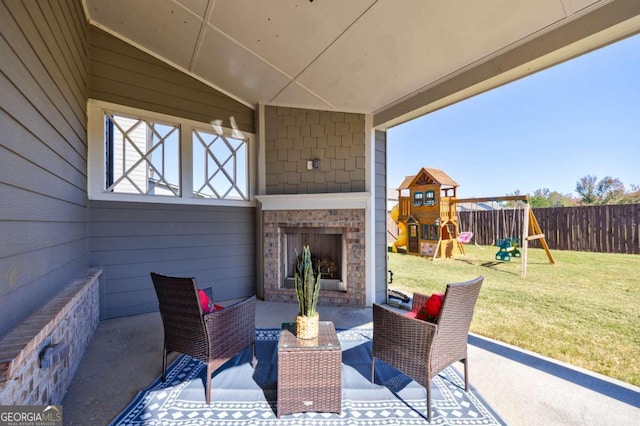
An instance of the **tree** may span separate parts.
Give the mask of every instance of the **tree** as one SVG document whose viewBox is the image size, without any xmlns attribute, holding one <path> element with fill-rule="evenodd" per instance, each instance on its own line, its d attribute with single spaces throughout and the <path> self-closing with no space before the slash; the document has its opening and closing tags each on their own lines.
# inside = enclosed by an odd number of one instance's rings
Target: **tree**
<svg viewBox="0 0 640 426">
<path fill-rule="evenodd" d="M 532 208 L 556 207 L 576 205 L 570 195 L 562 194 L 556 191 L 552 191 L 547 188 L 539 188 L 541 189 L 536 189 L 530 197 L 530 204 Z"/>
<path fill-rule="evenodd" d="M 596 192 L 596 188 L 597 176 L 587 175 L 579 180 L 576 185 L 576 192 L 581 196 L 584 203 L 587 204 L 595 204 L 597 200 Z"/>
<path fill-rule="evenodd" d="M 600 204 L 615 204 L 619 202 L 624 197 L 625 193 L 625 189 L 623 183 L 618 179 L 607 176 L 599 181 L 597 187 L 597 193 L 600 199 Z"/>
<path fill-rule="evenodd" d="M 596 176 L 588 175 L 579 180 L 576 185 L 576 191 L 581 196 L 584 203 L 588 205 L 595 204 L 619 204 L 625 197 L 625 191 L 624 184 L 618 179 L 607 176 L 598 181 Z"/>
<path fill-rule="evenodd" d="M 529 199 L 531 208 L 535 208 L 550 207 L 550 202 L 549 198 L 550 190 L 547 188 L 542 188 L 540 189 L 536 189 Z"/>
<path fill-rule="evenodd" d="M 569 194 L 562 194 L 556 191 L 552 191 L 547 188 L 541 188 L 535 190 L 532 195 L 529 196 L 529 203 L 531 208 L 543 208 L 552 207 L 571 206 L 576 205 L 575 201 Z M 516 207 L 519 202 L 507 201 L 509 202 L 501 202 L 502 207 L 512 208 Z M 517 195 L 521 195 L 520 190 L 516 190 L 511 194 L 505 194 L 508 196 Z"/>
<path fill-rule="evenodd" d="M 640 185 L 637 185 L 631 184 L 631 190 L 625 193 L 621 200 L 618 202 L 621 204 L 640 204 Z"/>
</svg>

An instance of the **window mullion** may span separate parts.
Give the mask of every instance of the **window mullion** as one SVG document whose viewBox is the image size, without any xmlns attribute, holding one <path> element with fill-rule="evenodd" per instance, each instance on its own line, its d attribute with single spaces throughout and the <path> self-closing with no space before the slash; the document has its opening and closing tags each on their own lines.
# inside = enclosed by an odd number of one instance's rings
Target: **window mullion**
<svg viewBox="0 0 640 426">
<path fill-rule="evenodd" d="M 180 178 L 181 198 L 193 198 L 193 127 L 187 124 L 182 124 L 180 127 Z"/>
</svg>

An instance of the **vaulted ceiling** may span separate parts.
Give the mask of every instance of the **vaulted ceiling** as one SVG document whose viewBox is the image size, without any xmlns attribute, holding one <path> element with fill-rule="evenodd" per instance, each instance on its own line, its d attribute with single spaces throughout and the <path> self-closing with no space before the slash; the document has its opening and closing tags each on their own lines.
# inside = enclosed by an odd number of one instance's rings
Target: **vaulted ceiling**
<svg viewBox="0 0 640 426">
<path fill-rule="evenodd" d="M 96 25 L 252 107 L 260 103 L 326 110 L 373 113 L 375 125 L 390 126 L 632 34 L 640 30 L 640 3 L 636 0 L 494 0 L 472 1 L 407 0 L 84 0 L 89 21 Z"/>
</svg>

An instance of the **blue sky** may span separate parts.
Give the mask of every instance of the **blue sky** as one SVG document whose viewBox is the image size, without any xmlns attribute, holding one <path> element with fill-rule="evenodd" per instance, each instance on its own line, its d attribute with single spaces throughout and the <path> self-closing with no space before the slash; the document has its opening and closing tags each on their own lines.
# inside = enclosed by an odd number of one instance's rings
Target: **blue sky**
<svg viewBox="0 0 640 426">
<path fill-rule="evenodd" d="M 458 197 L 502 196 L 518 190 L 523 194 L 532 194 L 536 189 L 545 188 L 574 196 L 577 180 L 587 175 L 596 175 L 599 179 L 609 176 L 620 179 L 628 191 L 632 184 L 640 185 L 640 34 L 611 45 L 393 128 L 388 130 L 388 188 L 396 188 L 405 176 L 417 173 L 421 167 L 431 167 L 443 170 L 460 185 Z"/>
</svg>

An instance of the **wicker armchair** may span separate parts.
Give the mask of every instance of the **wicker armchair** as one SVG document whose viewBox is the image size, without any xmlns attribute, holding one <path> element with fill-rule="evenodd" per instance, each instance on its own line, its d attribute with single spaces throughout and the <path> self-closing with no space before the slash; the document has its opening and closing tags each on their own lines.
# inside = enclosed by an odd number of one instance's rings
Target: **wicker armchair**
<svg viewBox="0 0 640 426">
<path fill-rule="evenodd" d="M 255 361 L 255 296 L 243 300 L 235 304 L 204 315 L 199 302 L 195 278 L 172 277 L 151 273 L 151 276 L 159 302 L 159 310 L 162 318 L 164 330 L 163 367 L 162 380 L 166 380 L 167 354 L 174 351 L 186 354 L 198 359 L 207 365 L 206 388 L 205 394 L 206 404 L 210 404 L 211 390 L 211 377 L 215 370 L 251 344 Z"/>
<path fill-rule="evenodd" d="M 477 298 L 484 278 L 481 276 L 471 281 L 447 285 L 444 299 L 437 324 L 432 323 L 409 317 L 374 303 L 373 316 L 372 382 L 375 381 L 375 362 L 377 358 L 394 367 L 425 387 L 427 392 L 427 420 L 431 421 L 431 380 L 441 371 L 449 365 L 460 360 L 464 365 L 465 391 L 468 391 L 467 338 Z M 411 308 L 416 313 L 425 303 L 427 296 L 415 293 Z"/>
</svg>

